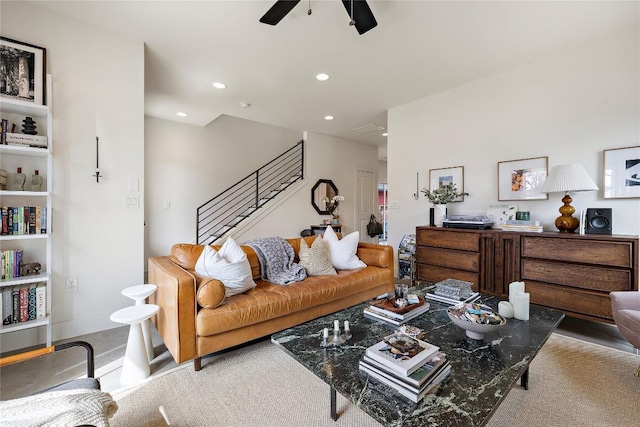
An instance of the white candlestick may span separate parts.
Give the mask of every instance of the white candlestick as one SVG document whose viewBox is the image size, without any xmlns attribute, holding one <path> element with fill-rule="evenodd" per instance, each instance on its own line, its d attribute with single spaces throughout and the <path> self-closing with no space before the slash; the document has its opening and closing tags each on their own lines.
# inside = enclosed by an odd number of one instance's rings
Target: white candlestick
<svg viewBox="0 0 640 427">
<path fill-rule="evenodd" d="M 329 334 L 328 328 L 324 328 L 323 332 L 323 336 L 324 338 L 328 338 Z"/>
<path fill-rule="evenodd" d="M 510 302 L 506 301 L 500 301 L 498 305 L 498 311 L 500 315 L 506 318 L 513 318 L 514 316 L 514 310 L 513 306 Z"/>
<path fill-rule="evenodd" d="M 513 305 L 514 305 L 513 296 L 514 294 L 519 293 L 524 293 L 525 291 L 525 283 L 523 282 L 513 282 L 509 284 L 509 302 Z"/>
<path fill-rule="evenodd" d="M 350 325 L 348 320 L 345 320 L 344 323 L 344 327 L 345 333 L 348 333 L 350 329 Z"/>
<path fill-rule="evenodd" d="M 519 320 L 529 320 L 529 309 L 530 295 L 527 293 L 518 293 L 513 296 L 513 305 L 514 317 Z"/>
<path fill-rule="evenodd" d="M 334 334 L 339 334 L 339 322 L 338 320 L 334 320 Z"/>
</svg>

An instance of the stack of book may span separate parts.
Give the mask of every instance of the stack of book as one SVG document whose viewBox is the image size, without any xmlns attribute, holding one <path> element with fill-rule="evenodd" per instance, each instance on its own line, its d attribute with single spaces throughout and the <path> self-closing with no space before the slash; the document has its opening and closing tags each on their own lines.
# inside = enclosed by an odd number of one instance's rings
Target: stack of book
<svg viewBox="0 0 640 427">
<path fill-rule="evenodd" d="M 433 390 L 445 379 L 449 376 L 451 369 L 445 354 L 439 351 L 438 347 L 424 341 L 423 341 L 398 332 L 388 336 L 382 341 L 368 348 L 365 355 L 359 364 L 359 369 L 378 381 L 391 387 L 403 396 L 416 403 Z"/>
<path fill-rule="evenodd" d="M 452 305 L 457 305 L 461 303 L 467 303 L 472 302 L 479 298 L 480 294 L 471 289 L 472 283 L 470 282 L 449 278 L 436 283 L 434 291 L 427 292 L 426 297 L 428 299 Z"/>
<path fill-rule="evenodd" d="M 396 298 L 387 298 L 374 300 L 368 306 L 364 308 L 364 313 L 365 317 L 376 318 L 374 319 L 382 320 L 395 325 L 400 325 L 428 311 L 430 306 L 423 297 L 416 297 L 418 302 L 401 307 L 396 304 Z"/>
<path fill-rule="evenodd" d="M 46 317 L 46 282 L 35 283 L 15 286 L 8 286 L 2 289 L 0 293 L 0 316 L 3 325 L 14 324 L 39 319 Z"/>
<path fill-rule="evenodd" d="M 502 224 L 501 229 L 504 231 L 534 232 L 543 232 L 543 226 L 541 226 L 539 221 L 523 220 L 507 220 Z"/>
</svg>

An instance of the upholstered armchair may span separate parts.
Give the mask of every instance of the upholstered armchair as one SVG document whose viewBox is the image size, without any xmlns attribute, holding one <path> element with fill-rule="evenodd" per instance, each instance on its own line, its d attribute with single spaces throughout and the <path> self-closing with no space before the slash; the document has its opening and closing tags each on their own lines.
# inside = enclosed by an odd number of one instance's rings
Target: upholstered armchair
<svg viewBox="0 0 640 427">
<path fill-rule="evenodd" d="M 621 333 L 636 349 L 640 349 L 640 292 L 632 291 L 618 291 L 610 293 L 611 302 L 613 315 L 615 323 Z M 640 365 L 635 374 L 636 377 L 640 377 Z"/>
</svg>

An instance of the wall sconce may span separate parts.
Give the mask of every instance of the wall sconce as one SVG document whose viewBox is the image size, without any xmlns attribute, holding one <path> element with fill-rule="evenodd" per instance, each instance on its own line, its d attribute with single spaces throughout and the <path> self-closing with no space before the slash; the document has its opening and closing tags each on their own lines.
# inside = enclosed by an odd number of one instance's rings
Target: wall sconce
<svg viewBox="0 0 640 427">
<path fill-rule="evenodd" d="M 96 170 L 94 175 L 91 176 L 96 177 L 96 182 L 99 183 L 99 179 L 104 176 L 100 175 L 99 166 L 99 137 L 96 137 Z"/>
<path fill-rule="evenodd" d="M 419 172 L 417 172 L 416 175 L 416 191 L 417 192 L 413 193 L 413 198 L 416 200 L 418 200 L 419 196 Z"/>
</svg>

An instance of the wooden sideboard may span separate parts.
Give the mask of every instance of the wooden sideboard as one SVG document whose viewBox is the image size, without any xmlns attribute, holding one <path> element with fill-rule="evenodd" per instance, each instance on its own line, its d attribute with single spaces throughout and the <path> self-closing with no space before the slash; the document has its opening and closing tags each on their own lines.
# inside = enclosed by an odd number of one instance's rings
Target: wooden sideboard
<svg viewBox="0 0 640 427">
<path fill-rule="evenodd" d="M 524 281 L 532 303 L 560 309 L 570 316 L 613 323 L 609 292 L 624 290 L 638 290 L 638 261 L 639 239 L 634 236 L 579 235 L 554 232 L 533 233 L 509 232 L 498 230 L 476 230 L 421 226 L 416 228 L 417 257 L 417 280 L 435 282 L 448 278 L 453 278 L 472 282 L 476 291 L 508 299 L 508 284 L 514 281 Z"/>
</svg>

